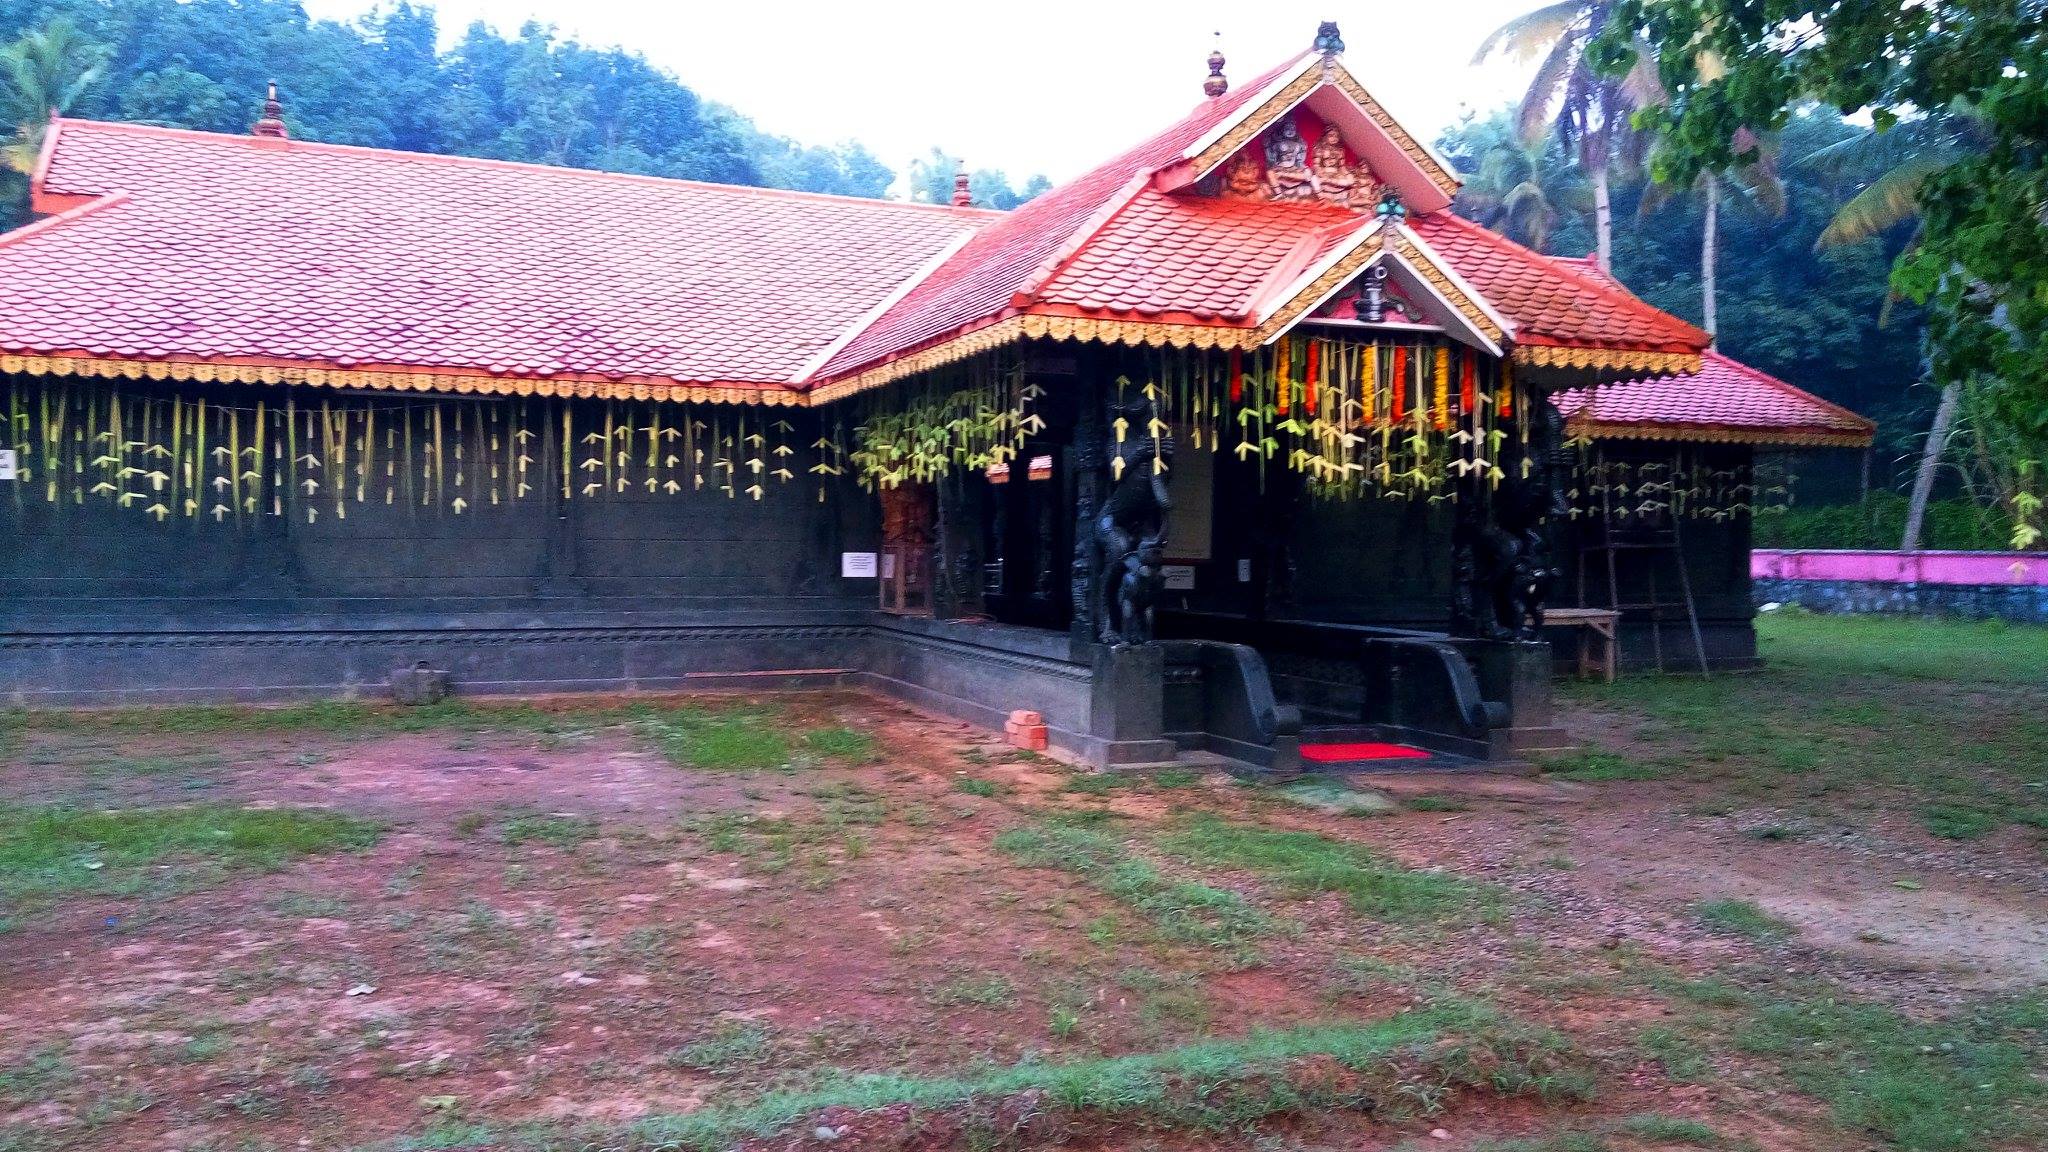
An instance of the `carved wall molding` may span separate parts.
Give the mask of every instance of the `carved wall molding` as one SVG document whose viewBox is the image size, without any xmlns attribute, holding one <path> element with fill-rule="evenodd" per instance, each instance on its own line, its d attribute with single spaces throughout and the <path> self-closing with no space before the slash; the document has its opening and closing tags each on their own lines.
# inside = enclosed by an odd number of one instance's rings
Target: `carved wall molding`
<svg viewBox="0 0 2048 1152">
<path fill-rule="evenodd" d="M 0 635 L 0 650 L 19 651 L 58 649 L 317 648 L 415 646 L 492 646 L 595 643 L 617 644 L 853 640 L 866 639 L 873 631 L 868 625 L 683 625 L 669 626 L 550 628 L 275 631 L 228 631 L 144 633 L 19 633 Z"/>
</svg>

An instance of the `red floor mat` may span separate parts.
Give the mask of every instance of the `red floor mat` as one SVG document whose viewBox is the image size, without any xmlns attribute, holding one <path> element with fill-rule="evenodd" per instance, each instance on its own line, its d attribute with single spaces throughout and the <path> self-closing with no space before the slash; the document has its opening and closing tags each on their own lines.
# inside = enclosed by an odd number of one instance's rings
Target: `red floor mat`
<svg viewBox="0 0 2048 1152">
<path fill-rule="evenodd" d="M 1322 743 L 1302 745 L 1300 750 L 1304 759 L 1320 763 L 1427 758 L 1429 754 L 1423 750 L 1396 743 Z"/>
</svg>

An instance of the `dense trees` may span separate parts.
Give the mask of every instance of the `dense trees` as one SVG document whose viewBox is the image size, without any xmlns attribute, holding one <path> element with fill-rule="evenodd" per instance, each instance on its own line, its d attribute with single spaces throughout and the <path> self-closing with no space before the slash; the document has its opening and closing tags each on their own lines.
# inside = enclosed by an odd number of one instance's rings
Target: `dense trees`
<svg viewBox="0 0 2048 1152">
<path fill-rule="evenodd" d="M 31 76 L 35 92 L 0 72 L 0 108 L 17 132 L 13 150 L 29 152 L 52 107 L 77 115 L 227 132 L 247 131 L 267 81 L 279 81 L 295 138 L 477 156 L 863 196 L 883 196 L 896 174 L 859 144 L 811 145 L 762 132 L 740 113 L 707 100 L 633 52 L 584 47 L 531 22 L 507 38 L 478 23 L 444 52 L 437 48 L 438 29 L 431 7 L 400 0 L 349 25 L 309 20 L 296 0 L 13 0 L 0 8 L 0 44 L 12 44 L 0 65 L 21 54 L 49 65 Z M 1019 190 L 993 171 L 977 175 L 976 197 L 992 206 L 1010 208 L 1043 187 L 1042 178 Z M 18 220 L 20 179 L 9 186 L 0 225 Z"/>
<path fill-rule="evenodd" d="M 1851 243 L 1814 248 L 1839 208 L 1891 167 L 1888 154 L 1829 147 L 1858 137 L 1862 131 L 1825 112 L 1791 118 L 1778 137 L 1785 212 L 1738 210 L 1721 211 L 1720 346 L 1730 355 L 1879 419 L 1893 456 L 1904 451 L 1911 431 L 1924 428 L 1933 397 L 1911 387 L 1918 373 L 1918 312 L 1908 305 L 1884 317 L 1889 262 L 1906 240 L 1907 227 L 1879 230 Z M 1468 119 L 1440 138 L 1438 147 L 1469 178 L 1457 210 L 1524 243 L 1562 255 L 1587 255 L 1594 249 L 1595 205 L 1577 150 L 1550 137 L 1534 148 L 1523 144 L 1513 108 L 1484 119 Z M 1663 196 L 1639 173 L 1614 182 L 1614 275 L 1652 304 L 1695 322 L 1702 319 L 1701 249 L 1707 205 L 1700 196 Z"/>
<path fill-rule="evenodd" d="M 1591 48 L 1595 67 L 1611 77 L 1655 59 L 1669 98 L 1635 117 L 1639 126 L 1658 137 L 1652 167 L 1661 180 L 1684 181 L 1740 159 L 1734 131 L 1745 124 L 1774 129 L 1812 100 L 1840 115 L 1867 115 L 1877 132 L 1936 137 L 1900 160 L 1914 162 L 1863 202 L 1873 222 L 1896 216 L 1907 193 L 1919 220 L 1914 242 L 1892 270 L 1899 292 L 1926 305 L 1929 376 L 1964 397 L 1973 468 L 2018 519 L 2017 543 L 2041 540 L 2041 473 L 2048 468 L 2048 0 L 1950 0 L 1937 4 L 1847 4 L 1817 7 L 1797 0 L 1615 0 L 1610 32 Z"/>
</svg>

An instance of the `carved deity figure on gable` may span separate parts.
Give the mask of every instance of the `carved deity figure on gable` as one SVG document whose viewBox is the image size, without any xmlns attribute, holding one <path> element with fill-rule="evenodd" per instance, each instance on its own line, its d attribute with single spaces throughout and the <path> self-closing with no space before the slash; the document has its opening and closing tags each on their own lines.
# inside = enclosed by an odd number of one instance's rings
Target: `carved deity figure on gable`
<svg viewBox="0 0 2048 1152">
<path fill-rule="evenodd" d="M 1341 136 L 1336 127 L 1332 126 L 1324 130 L 1311 152 L 1311 170 L 1318 195 L 1325 201 L 1335 205 L 1362 209 L 1372 207 L 1378 193 L 1377 182 L 1363 165 L 1354 166 L 1349 162 Z"/>
<path fill-rule="evenodd" d="M 1312 200 L 1317 194 L 1316 176 L 1309 167 L 1309 147 L 1290 118 L 1282 122 L 1265 145 L 1267 165 L 1266 180 L 1274 200 Z"/>
<path fill-rule="evenodd" d="M 1270 192 L 1265 181 L 1264 174 L 1256 158 L 1248 152 L 1240 152 L 1226 166 L 1220 193 L 1226 199 L 1263 201 L 1270 198 Z"/>
</svg>

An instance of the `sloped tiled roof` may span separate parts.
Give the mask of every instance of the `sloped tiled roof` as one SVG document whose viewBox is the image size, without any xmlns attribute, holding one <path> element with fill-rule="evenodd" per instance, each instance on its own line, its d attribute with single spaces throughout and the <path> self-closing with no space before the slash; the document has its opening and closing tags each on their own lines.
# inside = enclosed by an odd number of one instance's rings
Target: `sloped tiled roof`
<svg viewBox="0 0 2048 1152">
<path fill-rule="evenodd" d="M 1079 177 L 1017 208 L 1001 221 L 979 232 L 933 273 L 826 362 L 820 376 L 839 375 L 969 326 L 1010 315 L 1013 297 L 1063 251 L 1089 238 L 1088 225 L 1132 191 L 1133 182 L 1178 157 L 1205 135 L 1240 112 L 1278 79 L 1300 69 L 1307 57 L 1297 57 L 1217 98 L 1206 100 L 1174 125 Z"/>
<path fill-rule="evenodd" d="M 1771 444 L 1862 447 L 1872 442 L 1874 422 L 1716 352 L 1707 352 L 1699 373 L 1650 378 L 1562 392 L 1553 398 L 1572 432 L 1597 437 L 1736 442 Z"/>
<path fill-rule="evenodd" d="M 1615 281 L 1582 262 L 1541 255 L 1471 221 L 1446 212 L 1412 218 L 1409 225 L 1513 324 L 1515 342 L 1520 345 L 1644 349 L 1676 353 L 1699 352 L 1710 342 L 1707 333 L 1640 300 Z"/>
<path fill-rule="evenodd" d="M 781 389 L 866 313 L 995 213 L 597 173 L 585 171 L 110 124 L 59 121 L 37 192 L 46 203 L 109 197 L 0 241 L 0 353 L 80 353 L 102 358 L 289 361 L 351 369 L 372 366 L 517 378 Z"/>
<path fill-rule="evenodd" d="M 1007 214 L 112 124 L 59 120 L 32 186 L 39 209 L 69 211 L 0 239 L 0 369 L 298 381 L 359 386 L 820 403 L 994 345 L 1032 336 L 1252 347 L 1279 334 L 1388 245 L 1418 265 L 1432 290 L 1517 356 L 1563 350 L 1571 356 L 1529 362 L 1616 373 L 1694 365 L 1707 337 L 1582 264 L 1541 256 L 1445 212 L 1419 212 L 1377 239 L 1371 217 L 1319 203 L 1256 203 L 1203 197 L 1185 182 L 1190 165 L 1250 146 L 1274 119 L 1316 99 L 1327 114 L 1370 103 L 1342 69 L 1311 51 L 1237 87 L 1111 161 Z M 1399 135 L 1375 104 L 1346 130 Z M 1440 193 L 1447 171 L 1416 167 L 1417 192 Z"/>
<path fill-rule="evenodd" d="M 1249 317 L 1256 298 L 1277 277 L 1320 256 L 1365 223 L 1357 213 L 1339 206 L 1245 202 L 1206 197 L 1173 197 L 1148 189 L 1142 190 L 1033 296 L 1039 305 L 1070 308 L 1081 314 L 1173 319 L 1180 322 L 1241 321 Z"/>
</svg>

